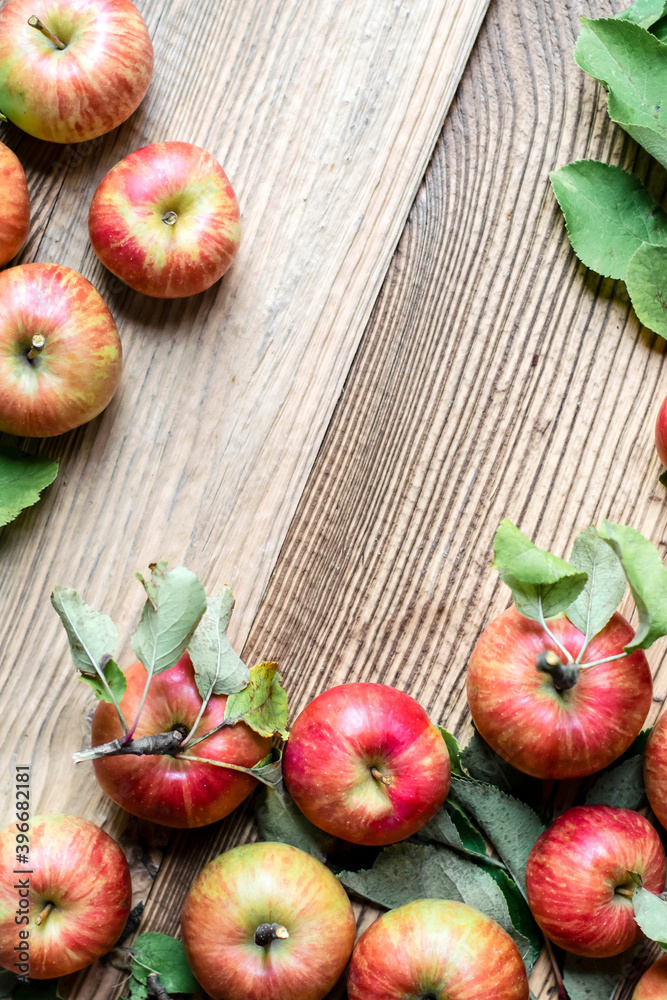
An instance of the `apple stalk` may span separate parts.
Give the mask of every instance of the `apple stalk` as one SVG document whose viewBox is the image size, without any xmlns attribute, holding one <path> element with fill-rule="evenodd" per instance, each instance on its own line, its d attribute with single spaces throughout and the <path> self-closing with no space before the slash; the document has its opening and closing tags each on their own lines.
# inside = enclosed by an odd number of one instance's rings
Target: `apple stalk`
<svg viewBox="0 0 667 1000">
<path fill-rule="evenodd" d="M 66 46 L 36 15 L 32 15 L 28 20 L 28 24 L 32 27 L 38 30 L 48 39 L 52 42 L 57 49 L 64 50 Z"/>
</svg>

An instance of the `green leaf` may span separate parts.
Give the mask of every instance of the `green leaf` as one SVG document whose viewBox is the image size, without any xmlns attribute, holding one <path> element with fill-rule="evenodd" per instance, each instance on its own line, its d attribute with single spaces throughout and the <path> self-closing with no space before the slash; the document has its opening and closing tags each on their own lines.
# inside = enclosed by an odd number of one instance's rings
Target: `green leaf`
<svg viewBox="0 0 667 1000">
<path fill-rule="evenodd" d="M 633 894 L 633 903 L 636 922 L 647 937 L 658 943 L 663 950 L 667 950 L 667 902 L 642 887 L 637 887 Z"/>
<path fill-rule="evenodd" d="M 499 886 L 505 897 L 512 922 L 515 928 L 532 946 L 532 959 L 530 963 L 526 963 L 529 971 L 532 966 L 537 960 L 544 946 L 544 940 L 541 932 L 520 889 L 511 877 L 502 868 L 496 867 L 487 868 L 490 875 Z"/>
<path fill-rule="evenodd" d="M 615 524 L 605 520 L 600 531 L 600 536 L 611 545 L 621 562 L 638 611 L 640 624 L 634 639 L 624 648 L 627 653 L 638 649 L 648 649 L 658 638 L 667 634 L 667 571 L 657 550 L 641 533 L 632 527 Z"/>
<path fill-rule="evenodd" d="M 200 993 L 200 988 L 189 966 L 182 943 L 168 935 L 156 932 L 148 932 L 138 936 L 133 947 L 132 974 L 140 983 L 145 984 L 150 971 L 156 972 L 167 993 L 190 994 Z"/>
<path fill-rule="evenodd" d="M 216 597 L 208 602 L 208 606 L 195 631 L 187 648 L 193 664 L 198 691 L 202 698 L 206 698 L 210 693 L 217 695 L 227 695 L 239 692 L 249 683 L 249 673 L 248 669 L 231 645 L 226 633 L 234 605 L 234 599 L 231 589 L 225 586 Z"/>
<path fill-rule="evenodd" d="M 119 704 L 124 696 L 127 684 L 125 675 L 113 659 L 109 657 L 100 661 L 100 668 L 104 662 L 102 672 L 106 685 L 99 676 L 80 675 L 80 678 L 92 688 L 98 700 Z"/>
<path fill-rule="evenodd" d="M 549 175 L 557 199 L 564 214 L 569 238 L 575 253 L 586 266 L 605 276 L 623 280 L 632 255 L 645 243 L 667 245 L 667 216 L 637 178 L 616 166 L 591 160 L 581 160 L 567 165 Z"/>
<path fill-rule="evenodd" d="M 113 703 L 115 696 L 117 703 L 122 699 L 126 686 L 125 676 L 113 660 L 118 642 L 117 628 L 110 617 L 89 607 L 74 589 L 55 587 L 51 597 L 51 602 L 67 633 L 73 664 L 85 681 L 91 685 L 98 699 Z M 107 683 L 102 682 L 102 674 Z"/>
<path fill-rule="evenodd" d="M 634 309 L 641 323 L 654 332 L 667 339 L 667 275 L 665 269 L 667 265 L 667 248 L 651 246 L 645 243 L 635 252 L 628 265 L 626 277 L 626 285 Z"/>
<path fill-rule="evenodd" d="M 439 725 L 436 727 L 441 734 L 446 744 L 449 755 L 451 769 L 452 773 L 458 774 L 459 776 L 463 776 L 463 772 L 461 766 L 461 749 L 455 736 Z"/>
<path fill-rule="evenodd" d="M 586 805 L 603 805 L 634 810 L 638 810 L 644 802 L 645 796 L 645 790 L 643 776 L 643 755 L 637 755 L 614 767 L 605 770 L 588 791 L 586 798 Z"/>
<path fill-rule="evenodd" d="M 495 786 L 469 782 L 453 777 L 450 795 L 452 800 L 465 808 L 486 835 L 521 888 L 525 893 L 525 871 L 528 857 L 537 839 L 545 829 L 538 815 L 526 804 L 508 795 Z"/>
<path fill-rule="evenodd" d="M 151 565 L 151 578 L 147 580 L 137 574 L 148 595 L 138 627 L 132 638 L 133 649 L 151 677 L 175 665 L 183 654 L 207 606 L 206 595 L 203 586 L 194 573 L 182 567 L 168 571 L 166 562 Z"/>
<path fill-rule="evenodd" d="M 54 481 L 58 472 L 58 461 L 28 454 L 2 445 L 0 449 L 0 526 L 6 525 L 17 517 L 22 510 L 35 504 L 39 499 L 41 491 Z"/>
<path fill-rule="evenodd" d="M 665 167 L 667 167 L 667 105 L 664 98 L 667 87 L 667 46 L 644 28 L 628 20 L 582 18 L 582 28 L 575 50 L 575 58 L 580 67 L 608 88 L 608 114 L 617 123 Z"/>
<path fill-rule="evenodd" d="M 565 955 L 563 971 L 563 981 L 570 1000 L 612 1000 L 632 960 L 631 953 L 626 952 L 619 956 L 600 960 L 583 958 L 570 954 Z"/>
<path fill-rule="evenodd" d="M 566 611 L 567 616 L 574 626 L 584 633 L 586 644 L 605 627 L 626 593 L 627 583 L 623 568 L 616 554 L 599 535 L 595 527 L 591 526 L 581 533 L 575 541 L 570 558 L 572 565 L 587 573 L 588 578 L 583 590 L 576 600 Z"/>
<path fill-rule="evenodd" d="M 659 476 L 659 480 L 660 484 L 666 487 L 667 487 L 667 470 L 666 470 Z"/>
<path fill-rule="evenodd" d="M 278 733 L 285 741 L 288 737 L 287 727 L 288 719 L 288 706 L 286 694 L 280 683 L 280 677 L 277 673 L 278 663 L 264 662 L 251 668 L 249 672 L 249 683 L 242 691 L 229 697 L 225 708 L 224 721 L 232 726 L 241 720 L 261 735 L 268 737 Z"/>
<path fill-rule="evenodd" d="M 477 730 L 474 730 L 471 739 L 461 753 L 461 763 L 469 775 L 477 781 L 493 785 L 526 803 L 539 812 L 543 807 L 544 787 L 542 782 L 519 771 L 498 755 L 483 739 Z"/>
<path fill-rule="evenodd" d="M 264 786 L 257 797 L 255 808 L 255 820 L 262 840 L 282 842 L 298 848 L 324 862 L 331 851 L 335 842 L 334 838 L 314 826 L 302 814 L 280 781 L 271 787 Z"/>
<path fill-rule="evenodd" d="M 444 848 L 403 842 L 386 848 L 380 853 L 371 869 L 357 872 L 342 872 L 337 877 L 348 889 L 369 900 L 384 907 L 393 908 L 421 898 L 439 898 L 463 902 L 492 918 L 514 938 L 525 961 L 531 961 L 533 949 L 531 943 L 515 930 L 503 892 L 485 869 Z"/>
<path fill-rule="evenodd" d="M 667 0 L 636 0 L 630 7 L 616 15 L 617 19 L 629 20 L 639 25 L 644 28 L 648 29 L 667 13 Z"/>
<path fill-rule="evenodd" d="M 494 566 L 501 578 L 511 589 L 518 612 L 528 618 L 539 621 L 560 615 L 576 599 L 586 583 L 586 574 L 552 554 L 538 548 L 507 519 L 503 519 L 496 533 L 493 545 L 495 558 Z"/>
<path fill-rule="evenodd" d="M 663 17 L 653 25 L 652 32 L 660 41 L 667 42 L 667 17 Z"/>
<path fill-rule="evenodd" d="M 452 802 L 446 802 L 433 819 L 420 829 L 417 835 L 420 839 L 424 839 L 436 842 L 467 854 L 487 859 L 486 845 L 484 839 L 471 823 L 464 810 Z"/>
</svg>

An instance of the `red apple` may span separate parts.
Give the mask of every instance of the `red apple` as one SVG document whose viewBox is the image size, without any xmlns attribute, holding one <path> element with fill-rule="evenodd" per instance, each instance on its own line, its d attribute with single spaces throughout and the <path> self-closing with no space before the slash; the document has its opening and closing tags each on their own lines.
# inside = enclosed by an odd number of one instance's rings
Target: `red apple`
<svg viewBox="0 0 667 1000">
<path fill-rule="evenodd" d="M 539 623 L 523 617 L 512 607 L 493 620 L 482 634 L 473 651 L 468 667 L 467 692 L 471 713 L 477 730 L 498 754 L 519 770 L 541 779 L 562 779 L 584 776 L 606 767 L 628 748 L 639 733 L 651 706 L 652 678 L 644 652 L 638 651 L 615 661 L 588 667 L 584 665 L 620 653 L 635 633 L 619 612 L 588 645 L 573 688 L 562 690 L 550 674 L 538 670 L 538 658 L 548 652 L 562 659 L 561 652 Z M 550 621 L 548 626 L 575 660 L 585 638 L 564 616 Z"/>
<path fill-rule="evenodd" d="M 632 1000 L 664 1000 L 667 996 L 667 956 L 663 956 L 654 963 L 642 977 L 639 981 L 633 994 Z"/>
<path fill-rule="evenodd" d="M 667 714 L 662 714 L 648 738 L 644 759 L 644 780 L 650 805 L 657 818 L 663 826 L 667 828 Z"/>
<path fill-rule="evenodd" d="M 663 401 L 658 414 L 655 427 L 655 443 L 659 458 L 663 465 L 667 467 L 667 396 Z"/>
<path fill-rule="evenodd" d="M 54 814 L 32 817 L 28 834 L 22 832 L 27 824 L 13 822 L 0 833 L 0 965 L 16 974 L 37 979 L 49 979 L 71 974 L 89 965 L 112 949 L 124 928 L 130 911 L 132 890 L 129 868 L 122 851 L 109 835 L 92 823 L 80 817 Z M 24 852 L 27 838 L 30 852 Z M 17 860 L 18 855 L 26 859 L 23 863 Z"/>
<path fill-rule="evenodd" d="M 6 265 L 22 248 L 27 238 L 30 219 L 30 199 L 25 174 L 21 163 L 12 151 L 0 142 L 0 203 L 2 207 L 0 214 L 0 267 Z"/>
<path fill-rule="evenodd" d="M 182 917 L 183 943 L 195 977 L 213 1000 L 322 1000 L 339 979 L 352 952 L 356 930 L 352 907 L 342 886 L 325 866 L 305 852 L 284 844 L 262 842 L 237 847 L 210 861 L 195 881 L 185 901 Z"/>
<path fill-rule="evenodd" d="M 94 196 L 89 213 L 90 238 L 96 253 L 106 267 L 136 291 L 157 298 L 176 298 L 194 295 L 210 287 L 228 270 L 237 252 L 240 239 L 239 206 L 230 182 L 218 161 L 202 148 L 184 142 L 163 142 L 139 149 L 118 163 L 103 179 Z"/>
<path fill-rule="evenodd" d="M 528 1000 L 529 990 L 525 968 L 516 944 L 495 921 L 463 903 L 434 899 L 421 899 L 390 911 L 379 918 L 362 935 L 353 953 L 348 980 L 348 1000 L 438 1000 L 443 997 L 467 1000 Z"/>
<path fill-rule="evenodd" d="M 122 359 L 121 343 L 112 316 L 99 294 L 85 278 L 66 267 L 49 264 L 29 264 L 0 272 L 0 431 L 21 436 L 47 437 L 64 433 L 96 417 L 109 403 L 119 381 Z"/>
<path fill-rule="evenodd" d="M 93 139 L 117 127 L 135 111 L 146 93 L 153 70 L 153 49 L 144 21 L 131 0 L 10 0 L 0 13 L 0 111 L 13 123 L 31 135 L 50 142 L 74 143 Z"/>
<path fill-rule="evenodd" d="M 433 817 L 444 803 L 450 787 L 450 765 L 448 751 L 441 735 L 421 706 L 407 694 L 389 686 L 370 683 L 351 683 L 337 686 L 317 696 L 296 719 L 284 751 L 283 768 L 285 783 L 297 806 L 312 823 L 333 836 L 358 844 L 381 845 L 395 843 L 412 835 Z"/>
<path fill-rule="evenodd" d="M 539 837 L 529 857 L 526 874 L 528 903 L 538 924 L 548 938 L 565 950 L 584 957 L 601 958 L 617 955 L 636 943 L 643 935 L 634 918 L 632 895 L 638 879 L 649 892 L 661 893 L 665 886 L 665 854 L 657 831 L 644 817 L 634 811 L 603 806 L 581 806 L 570 809 Z"/>
<path fill-rule="evenodd" d="M 186 761 L 176 755 L 128 756 L 100 757 L 94 761 L 95 774 L 104 791 L 119 805 L 134 815 L 169 827 L 182 828 L 198 827 L 218 821 L 239 805 L 257 786 L 256 780 L 240 772 L 208 764 Z M 134 739 L 169 731 L 182 724 L 189 733 L 196 720 L 202 701 L 196 686 L 191 660 L 186 652 L 177 665 L 153 677 Z M 195 746 L 191 752 L 197 756 L 251 768 L 270 752 L 271 740 L 260 736 L 243 723 L 223 729 Z M 92 721 L 92 745 L 96 746 L 121 737 L 122 732 L 115 708 L 109 703 L 99 702 Z M 120 706 L 126 719 L 133 720 L 138 710 L 147 677 L 145 668 L 138 662 L 126 669 L 127 688 Z M 213 695 L 193 735 L 202 736 L 222 723 L 227 700 L 225 696 Z"/>
</svg>

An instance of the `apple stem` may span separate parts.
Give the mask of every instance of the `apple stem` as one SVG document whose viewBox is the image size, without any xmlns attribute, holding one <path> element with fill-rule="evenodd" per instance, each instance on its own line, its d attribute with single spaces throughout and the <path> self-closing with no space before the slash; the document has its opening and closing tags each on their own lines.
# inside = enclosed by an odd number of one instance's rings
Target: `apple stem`
<svg viewBox="0 0 667 1000">
<path fill-rule="evenodd" d="M 31 348 L 27 355 L 27 359 L 30 361 L 37 357 L 45 347 L 46 341 L 44 336 L 40 334 L 36 334 L 32 337 L 31 344 Z"/>
<path fill-rule="evenodd" d="M 121 739 L 117 739 L 90 749 L 72 755 L 75 763 L 98 759 L 105 756 L 128 755 L 160 755 L 175 754 L 182 745 L 186 732 L 186 726 L 179 725 L 172 731 L 144 737 L 126 743 Z"/>
<path fill-rule="evenodd" d="M 174 226 L 178 219 L 178 215 L 173 211 L 169 211 L 162 217 L 162 221 L 166 224 L 170 226 Z"/>
<path fill-rule="evenodd" d="M 46 919 L 53 908 L 53 903 L 47 903 L 35 920 L 35 925 L 40 926 Z"/>
<path fill-rule="evenodd" d="M 378 768 L 372 766 L 371 771 L 372 777 L 386 786 L 390 786 L 392 782 L 392 779 L 387 777 L 380 772 Z"/>
<path fill-rule="evenodd" d="M 261 947 L 268 947 L 274 939 L 285 940 L 289 938 L 289 932 L 284 926 L 276 923 L 264 923 L 257 926 L 254 936 L 255 944 Z"/>
<path fill-rule="evenodd" d="M 576 685 L 578 677 L 579 669 L 578 665 L 571 663 L 563 664 L 559 657 L 552 650 L 548 650 L 539 654 L 536 663 L 536 667 L 538 671 L 546 673 L 550 675 L 553 681 L 556 690 L 561 691 L 571 689 Z"/>
<path fill-rule="evenodd" d="M 615 889 L 615 893 L 631 900 L 632 900 L 634 893 L 634 889 L 624 886 L 620 886 Z"/>
<path fill-rule="evenodd" d="M 41 32 L 46 37 L 60 50 L 64 50 L 66 46 L 36 15 L 32 15 L 28 20 L 28 24 Z"/>
</svg>

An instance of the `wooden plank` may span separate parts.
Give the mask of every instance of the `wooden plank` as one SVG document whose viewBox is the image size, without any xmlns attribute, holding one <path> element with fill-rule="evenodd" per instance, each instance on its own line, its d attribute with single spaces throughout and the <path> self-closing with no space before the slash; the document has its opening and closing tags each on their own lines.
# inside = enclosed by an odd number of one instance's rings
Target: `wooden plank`
<svg viewBox="0 0 667 1000">
<path fill-rule="evenodd" d="M 294 712 L 324 687 L 346 680 L 384 681 L 409 691 L 438 719 L 465 739 L 470 731 L 464 684 L 466 663 L 481 630 L 508 602 L 508 593 L 490 567 L 492 534 L 503 515 L 511 517 L 539 543 L 565 555 L 579 530 L 605 516 L 637 526 L 664 550 L 667 545 L 667 507 L 652 442 L 652 424 L 665 391 L 665 342 L 640 328 L 621 285 L 588 273 L 573 256 L 547 178 L 548 170 L 583 155 L 610 160 L 635 170 L 664 195 L 664 173 L 648 167 L 648 158 L 606 118 L 604 93 L 571 60 L 580 15 L 602 16 L 623 8 L 624 0 L 577 0 L 566 7 L 529 0 L 493 0 L 343 393 L 245 649 L 248 662 L 268 652 L 282 663 Z M 176 932 L 180 905 L 192 878 L 205 862 L 249 832 L 243 811 L 208 834 L 178 834 L 172 841 L 149 902 L 146 927 Z M 667 690 L 667 660 L 664 641 L 648 653 L 657 685 L 652 721 Z M 548 967 L 541 959 L 531 978 L 532 989 L 541 1000 L 556 995 Z"/>
<path fill-rule="evenodd" d="M 89 768 L 73 769 L 70 755 L 87 739 L 90 699 L 84 685 L 74 682 L 63 635 L 47 600 L 54 584 L 74 585 L 119 623 L 126 662 L 132 655 L 127 641 L 142 601 L 131 572 L 158 558 L 187 563 L 213 588 L 227 581 L 239 598 L 233 636 L 240 644 L 247 635 L 387 266 L 484 12 L 488 0 L 344 0 L 225 0 L 206 0 L 195 7 L 183 0 L 146 0 L 141 6 L 156 46 L 156 76 L 144 105 L 128 124 L 102 140 L 71 149 L 45 146 L 6 127 L 0 134 L 17 150 L 28 171 L 38 226 L 22 259 L 64 262 L 90 277 L 111 304 L 124 341 L 125 367 L 121 389 L 105 414 L 91 425 L 41 448 L 62 458 L 62 473 L 47 499 L 2 533 L 0 544 L 0 691 L 8 736 L 3 742 L 2 765 L 32 763 L 33 799 L 41 810 L 77 811 L 118 831 L 123 822 L 91 780 Z M 131 293 L 104 271 L 89 247 L 86 224 L 89 201 L 99 180 L 120 157 L 141 144 L 173 137 L 202 144 L 222 160 L 240 196 L 245 238 L 237 263 L 221 285 L 191 300 L 163 304 Z M 3 816 L 11 816 L 11 804 L 3 788 Z"/>
</svg>

